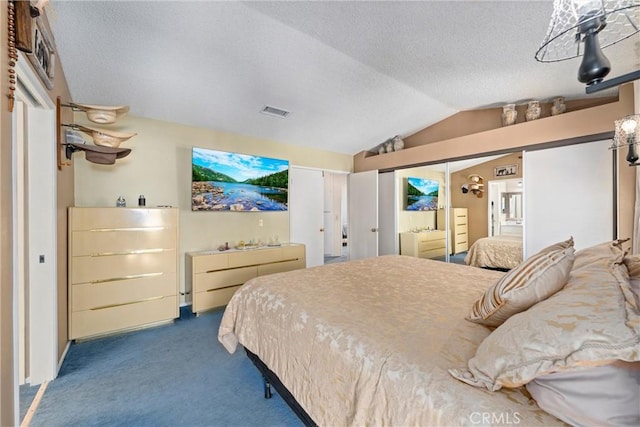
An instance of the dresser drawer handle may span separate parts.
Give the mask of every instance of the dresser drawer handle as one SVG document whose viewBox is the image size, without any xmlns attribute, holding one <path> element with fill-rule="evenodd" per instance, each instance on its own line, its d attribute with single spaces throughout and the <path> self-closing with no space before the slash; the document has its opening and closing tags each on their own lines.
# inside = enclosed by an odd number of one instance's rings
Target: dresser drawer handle
<svg viewBox="0 0 640 427">
<path fill-rule="evenodd" d="M 126 231 L 156 231 L 163 230 L 166 228 L 161 226 L 157 226 L 155 227 L 142 227 L 120 228 L 109 228 L 91 229 L 88 231 L 93 232 L 103 232 Z"/>
<path fill-rule="evenodd" d="M 138 254 L 157 253 L 164 252 L 166 249 L 158 248 L 152 248 L 154 249 L 134 250 L 129 251 L 111 252 L 105 252 L 91 253 L 90 256 L 93 257 L 111 256 L 122 255 Z"/>
<path fill-rule="evenodd" d="M 298 261 L 302 258 L 294 258 L 290 259 L 285 259 L 271 262 L 254 264 L 247 264 L 242 266 L 221 268 L 216 269 L 208 270 L 204 272 L 206 274 L 211 273 L 215 273 L 223 271 L 234 270 L 242 268 L 257 267 L 266 265 L 270 265 L 296 261 Z"/>
<path fill-rule="evenodd" d="M 135 275 L 123 276 L 105 279 L 96 280 L 89 282 L 92 284 L 102 283 L 109 282 L 126 280 L 130 280 L 134 279 L 151 277 L 163 275 L 165 273 L 161 272 L 157 272 L 155 273 L 148 273 Z"/>
<path fill-rule="evenodd" d="M 89 310 L 93 311 L 123 306 L 145 302 L 155 300 L 159 300 L 164 298 L 164 296 L 155 296 L 157 297 L 152 297 L 140 300 L 124 303 L 107 305 L 103 306 L 94 307 Z"/>
</svg>

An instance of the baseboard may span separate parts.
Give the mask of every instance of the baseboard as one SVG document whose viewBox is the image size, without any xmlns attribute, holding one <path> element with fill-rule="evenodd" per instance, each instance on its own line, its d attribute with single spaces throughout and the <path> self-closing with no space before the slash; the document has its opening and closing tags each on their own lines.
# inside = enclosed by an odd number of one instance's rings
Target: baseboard
<svg viewBox="0 0 640 427">
<path fill-rule="evenodd" d="M 57 365 L 56 373 L 55 377 L 57 378 L 58 375 L 64 361 L 69 350 L 71 343 L 71 341 L 67 341 L 67 343 L 63 352 Z"/>
</svg>

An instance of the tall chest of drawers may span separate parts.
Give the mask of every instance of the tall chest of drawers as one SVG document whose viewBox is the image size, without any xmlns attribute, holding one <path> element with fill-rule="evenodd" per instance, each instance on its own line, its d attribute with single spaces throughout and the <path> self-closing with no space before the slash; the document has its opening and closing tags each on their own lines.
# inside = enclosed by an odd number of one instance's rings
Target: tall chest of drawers
<svg viewBox="0 0 640 427">
<path fill-rule="evenodd" d="M 87 338 L 137 328 L 171 320 L 179 317 L 178 280 L 178 210 L 174 208 L 85 208 L 73 207 L 68 209 L 69 233 L 69 339 Z"/>
<path fill-rule="evenodd" d="M 455 254 L 467 251 L 469 246 L 468 245 L 468 208 L 450 208 L 450 218 L 449 225 L 451 232 L 451 241 L 450 245 L 451 254 Z M 445 226 L 445 209 L 440 209 L 437 213 L 437 221 L 438 229 L 444 230 Z"/>
<path fill-rule="evenodd" d="M 198 313 L 218 307 L 226 305 L 239 287 L 252 278 L 269 274 L 305 268 L 306 264 L 305 253 L 305 246 L 301 244 L 285 244 L 277 247 L 270 247 L 246 250 L 213 251 L 187 252 L 185 264 L 187 280 L 191 280 L 192 294 L 192 312 Z"/>
</svg>

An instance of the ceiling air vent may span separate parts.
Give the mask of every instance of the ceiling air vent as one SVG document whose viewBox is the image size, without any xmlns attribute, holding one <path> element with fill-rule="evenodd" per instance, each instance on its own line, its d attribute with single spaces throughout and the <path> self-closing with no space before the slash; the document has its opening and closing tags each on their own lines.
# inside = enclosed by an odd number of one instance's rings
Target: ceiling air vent
<svg viewBox="0 0 640 427">
<path fill-rule="evenodd" d="M 277 108 L 269 106 L 265 106 L 261 111 L 261 113 L 273 116 L 283 118 L 285 118 L 291 113 L 288 111 Z"/>
</svg>

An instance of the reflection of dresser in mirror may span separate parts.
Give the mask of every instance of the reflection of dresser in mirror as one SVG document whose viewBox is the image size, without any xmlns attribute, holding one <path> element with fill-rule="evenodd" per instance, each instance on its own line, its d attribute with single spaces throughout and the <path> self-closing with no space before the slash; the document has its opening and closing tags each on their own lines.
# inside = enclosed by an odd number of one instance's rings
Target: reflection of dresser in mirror
<svg viewBox="0 0 640 427">
<path fill-rule="evenodd" d="M 455 254 L 467 251 L 468 249 L 468 208 L 450 208 L 449 213 L 450 217 L 449 222 L 449 227 L 451 231 L 451 240 L 450 244 L 451 254 Z M 437 228 L 440 230 L 445 230 L 445 209 L 440 209 L 437 213 Z"/>
<path fill-rule="evenodd" d="M 435 258 L 444 257 L 446 253 L 446 231 L 436 230 L 426 231 L 400 233 L 400 254 L 422 258 Z"/>
</svg>

